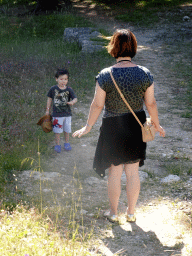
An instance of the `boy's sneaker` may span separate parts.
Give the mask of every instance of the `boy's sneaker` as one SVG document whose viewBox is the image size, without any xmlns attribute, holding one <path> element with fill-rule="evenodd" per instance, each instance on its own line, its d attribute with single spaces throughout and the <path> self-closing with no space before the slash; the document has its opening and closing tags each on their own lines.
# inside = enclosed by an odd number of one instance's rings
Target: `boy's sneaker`
<svg viewBox="0 0 192 256">
<path fill-rule="evenodd" d="M 71 147 L 70 143 L 64 143 L 64 149 L 67 151 L 71 151 L 72 148 Z"/>
<path fill-rule="evenodd" d="M 56 145 L 55 148 L 54 148 L 57 153 L 60 153 L 61 151 L 61 146 L 60 145 Z"/>
</svg>

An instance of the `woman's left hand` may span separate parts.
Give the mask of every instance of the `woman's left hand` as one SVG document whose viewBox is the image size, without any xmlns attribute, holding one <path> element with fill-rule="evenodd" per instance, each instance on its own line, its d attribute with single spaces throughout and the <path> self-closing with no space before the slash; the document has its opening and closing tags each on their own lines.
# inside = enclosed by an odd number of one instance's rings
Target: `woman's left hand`
<svg viewBox="0 0 192 256">
<path fill-rule="evenodd" d="M 93 127 L 90 127 L 86 125 L 87 126 L 85 126 L 79 130 L 75 131 L 72 135 L 72 137 L 77 137 L 78 135 L 78 139 L 79 138 L 84 135 L 90 132 L 92 128 Z"/>
</svg>

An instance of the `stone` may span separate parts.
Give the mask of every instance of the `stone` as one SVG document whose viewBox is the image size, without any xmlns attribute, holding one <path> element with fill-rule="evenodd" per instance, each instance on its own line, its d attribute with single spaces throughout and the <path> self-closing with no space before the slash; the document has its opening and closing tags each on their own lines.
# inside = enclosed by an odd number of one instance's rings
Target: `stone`
<svg viewBox="0 0 192 256">
<path fill-rule="evenodd" d="M 89 214 L 87 214 L 87 216 L 92 217 L 95 215 L 92 213 Z"/>
<path fill-rule="evenodd" d="M 140 182 L 144 182 L 148 177 L 148 173 L 147 173 L 143 171 L 139 171 Z M 121 179 L 123 183 L 126 183 L 126 174 L 123 172 Z"/>
<path fill-rule="evenodd" d="M 186 184 L 191 186 L 192 182 L 192 177 L 190 178 L 189 179 L 186 183 Z"/>
<path fill-rule="evenodd" d="M 101 42 L 96 42 L 91 41 L 91 39 L 99 37 L 101 37 L 101 33 L 97 32 L 99 31 L 94 31 L 94 29 L 93 28 L 85 27 L 83 28 L 66 28 L 64 31 L 64 40 L 66 40 L 69 42 L 77 42 L 83 53 L 90 53 L 104 49 L 104 46 L 99 44 Z"/>
<path fill-rule="evenodd" d="M 43 189 L 43 192 L 51 192 L 51 189 Z"/>
<path fill-rule="evenodd" d="M 101 37 L 101 33 L 97 31 L 93 31 L 90 35 L 91 38 L 100 37 Z"/>
<path fill-rule="evenodd" d="M 148 173 L 143 171 L 139 171 L 140 182 L 144 182 L 148 177 Z"/>
<path fill-rule="evenodd" d="M 188 16 L 184 16 L 183 19 L 183 21 L 189 21 L 190 19 L 190 17 Z"/>
<path fill-rule="evenodd" d="M 100 45 L 94 45 L 91 43 L 87 43 L 86 41 L 85 45 L 83 42 L 82 47 L 82 52 L 86 53 L 90 53 L 102 50 L 103 48 L 104 50 L 104 47 Z"/>
<path fill-rule="evenodd" d="M 88 211 L 81 209 L 80 214 L 86 214 Z"/>
<path fill-rule="evenodd" d="M 100 183 L 100 180 L 98 178 L 94 177 L 89 177 L 87 178 L 86 178 L 84 182 L 90 185 L 90 186 Z"/>
<path fill-rule="evenodd" d="M 180 177 L 179 176 L 170 174 L 171 175 L 169 175 L 166 177 L 161 179 L 160 182 L 163 183 L 171 183 L 176 182 L 180 180 Z"/>
<path fill-rule="evenodd" d="M 26 171 L 23 171 L 19 176 L 24 179 L 28 179 L 28 177 L 31 177 L 35 179 L 36 180 L 40 180 L 41 177 L 41 180 L 53 180 L 55 178 L 59 177 L 60 173 L 56 172 L 42 172 L 30 170 Z"/>
<path fill-rule="evenodd" d="M 67 41 L 72 42 L 77 42 L 79 37 L 79 35 L 87 35 L 91 33 L 92 32 L 92 28 L 87 27 L 84 27 L 80 28 L 66 28 L 64 31 L 64 37 Z"/>
</svg>

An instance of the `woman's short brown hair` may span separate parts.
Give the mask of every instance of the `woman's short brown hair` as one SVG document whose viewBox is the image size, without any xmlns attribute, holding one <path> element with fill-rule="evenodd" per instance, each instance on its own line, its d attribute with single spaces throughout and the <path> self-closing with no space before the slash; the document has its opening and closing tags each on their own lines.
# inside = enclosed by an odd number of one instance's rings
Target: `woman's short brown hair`
<svg viewBox="0 0 192 256">
<path fill-rule="evenodd" d="M 137 41 L 135 36 L 131 31 L 126 29 L 121 29 L 123 30 L 117 30 L 113 35 L 107 47 L 108 52 L 111 56 L 115 58 L 122 57 L 129 57 L 133 58 L 136 54 L 137 50 Z"/>
</svg>

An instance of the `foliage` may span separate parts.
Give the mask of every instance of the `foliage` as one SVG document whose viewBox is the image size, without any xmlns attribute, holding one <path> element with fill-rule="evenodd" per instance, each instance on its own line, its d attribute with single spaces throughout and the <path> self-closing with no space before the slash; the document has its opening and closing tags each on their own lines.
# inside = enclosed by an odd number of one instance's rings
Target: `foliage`
<svg viewBox="0 0 192 256">
<path fill-rule="evenodd" d="M 118 20 L 123 20 L 121 21 L 132 23 L 132 24 L 144 27 L 146 26 L 150 27 L 154 26 L 155 23 L 164 21 L 165 20 L 169 22 L 177 22 L 181 19 L 178 17 L 183 15 L 175 9 L 175 13 L 173 12 L 171 16 L 167 17 L 169 14 L 169 10 L 173 11 L 173 7 L 178 7 L 182 5 L 183 4 L 187 4 L 191 2 L 191 0 L 190 1 L 182 0 L 183 1 L 177 0 L 171 0 L 173 1 L 165 0 L 148 0 L 144 1 L 136 0 L 135 1 L 131 3 L 128 1 L 123 1 L 123 3 L 119 2 L 119 7 L 125 9 L 121 13 L 115 12 L 115 18 Z M 190 9 L 189 11 L 189 16 L 190 14 Z"/>
<path fill-rule="evenodd" d="M 10 214 L 3 210 L 1 211 L 0 234 L 0 254 L 7 256 L 13 254 L 17 256 L 26 255 L 48 255 L 75 256 L 90 255 L 85 242 L 84 244 L 79 242 L 75 239 L 70 241 L 66 239 L 60 233 L 55 231 L 55 228 L 52 224 L 52 222 L 47 215 L 47 218 L 43 218 L 34 207 L 28 210 L 21 205 L 19 205 L 10 216 Z"/>
<path fill-rule="evenodd" d="M 46 134 L 36 124 L 39 118 L 45 113 L 45 109 L 48 89 L 55 84 L 54 73 L 58 67 L 64 67 L 68 68 L 70 75 L 69 86 L 72 86 L 78 97 L 78 101 L 84 101 L 86 95 L 93 91 L 95 84 L 94 77 L 103 66 L 103 63 L 111 62 L 109 56 L 103 53 L 100 59 L 101 53 L 93 54 L 93 56 L 81 55 L 79 47 L 77 43 L 69 43 L 63 40 L 63 35 L 65 27 L 72 27 L 91 26 L 90 22 L 74 15 L 69 15 L 53 14 L 51 15 L 31 16 L 23 18 L 14 17 L 14 18 L 2 15 L 0 16 L 1 30 L 0 44 L 1 48 L 0 52 L 1 56 L 0 73 L 2 102 L 0 104 L 1 115 L 0 118 L 1 127 L 0 134 L 0 143 L 5 146 L 0 148 L 0 177 L 7 182 L 11 170 L 21 170 L 21 160 L 27 157 L 33 157 L 36 153 L 38 137 L 40 141 L 40 150 L 43 156 L 49 154 L 48 146 L 53 138 L 53 133 Z M 84 71 L 80 73 L 79 66 Z"/>
<path fill-rule="evenodd" d="M 64 15 L 60 14 L 56 15 L 57 14 L 50 14 L 52 15 L 30 16 L 23 18 L 18 17 L 13 20 L 9 19 L 5 16 L 1 16 L 0 21 L 2 29 L 1 30 L 1 36 L 0 43 L 5 44 L 12 42 L 19 44 L 18 40 L 19 41 L 38 40 L 49 40 L 47 41 L 56 40 L 62 37 L 65 27 L 77 27 L 88 26 L 91 24 L 83 19 L 83 18 L 68 14 Z"/>
<path fill-rule="evenodd" d="M 26 5 L 34 5 L 38 2 L 36 0 L 32 1 L 34 0 L 0 0 L 0 5 L 7 6 L 11 7 L 11 6 Z"/>
<path fill-rule="evenodd" d="M 190 0 L 189 1 L 183 0 L 121 0 L 113 2 L 109 0 L 95 0 L 91 2 L 94 2 L 101 3 L 105 4 L 109 6 L 118 6 L 127 8 L 128 7 L 133 6 L 137 7 L 139 6 L 151 8 L 152 7 L 164 7 L 175 6 L 190 2 Z"/>
</svg>

